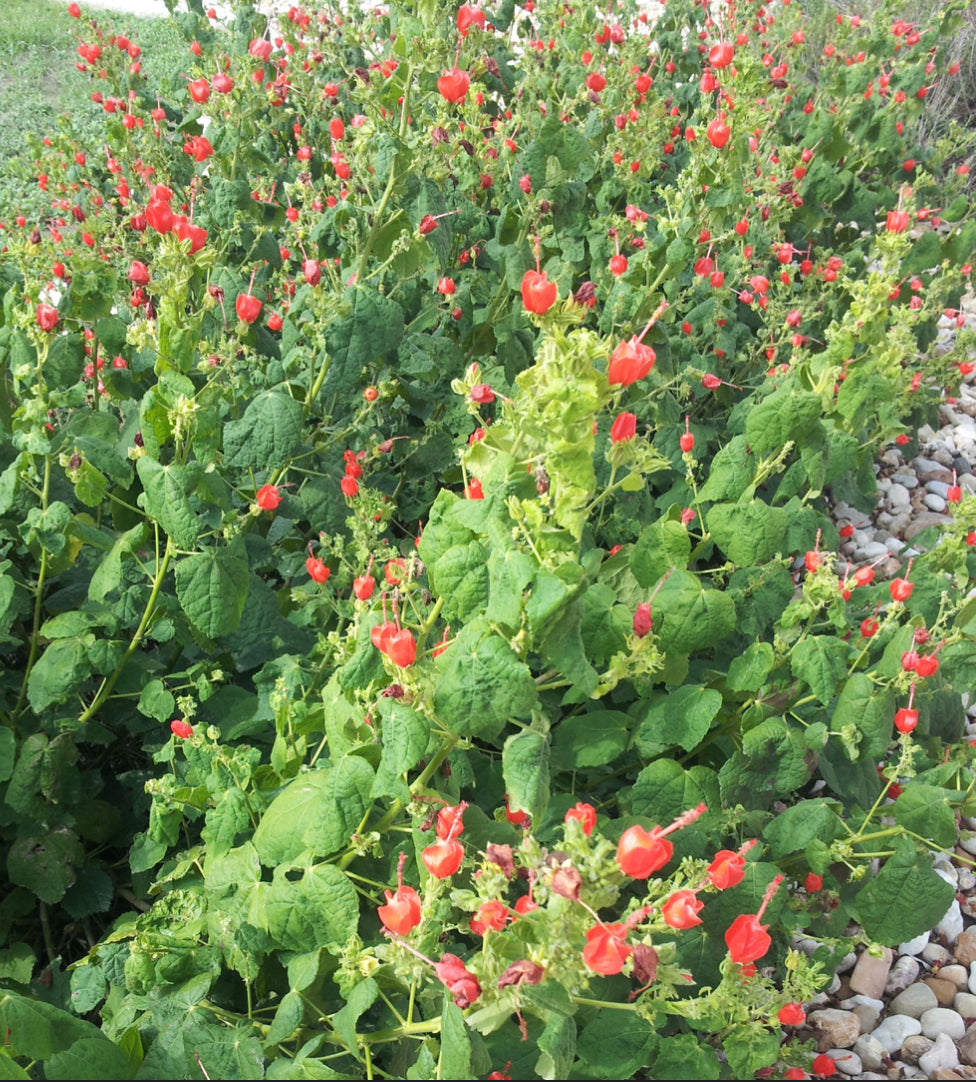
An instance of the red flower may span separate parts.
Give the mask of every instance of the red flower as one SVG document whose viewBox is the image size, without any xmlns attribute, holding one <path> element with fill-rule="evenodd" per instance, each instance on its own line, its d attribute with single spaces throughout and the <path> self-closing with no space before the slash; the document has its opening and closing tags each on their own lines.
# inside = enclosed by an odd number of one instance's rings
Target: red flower
<svg viewBox="0 0 976 1082">
<path fill-rule="evenodd" d="M 726 932 L 724 937 L 733 962 L 744 964 L 752 963 L 765 955 L 771 946 L 771 939 L 766 930 L 769 925 L 760 925 L 758 914 L 743 914 L 736 918 Z"/>
<path fill-rule="evenodd" d="M 643 344 L 634 336 L 629 341 L 620 343 L 611 355 L 607 375 L 610 383 L 628 386 L 645 377 L 650 371 L 656 360 L 656 354 L 652 348 Z"/>
<path fill-rule="evenodd" d="M 524 306 L 527 311 L 540 315 L 545 314 L 557 300 L 558 290 L 556 283 L 549 282 L 546 273 L 533 270 L 527 270 L 524 275 L 521 285 L 521 293 Z"/>
<path fill-rule="evenodd" d="M 388 890 L 384 891 L 387 903 L 376 910 L 383 925 L 392 932 L 401 936 L 406 935 L 421 922 L 421 900 L 416 890 L 401 883 L 395 893 Z"/>
<path fill-rule="evenodd" d="M 666 865 L 673 855 L 673 845 L 663 837 L 660 829 L 656 827 L 649 833 L 639 825 L 634 825 L 626 830 L 619 840 L 617 852 L 617 862 L 623 874 L 639 879 L 645 879 Z"/>
<path fill-rule="evenodd" d="M 343 494 L 350 498 L 354 497 L 359 492 L 359 485 L 355 478 L 349 475 L 345 475 L 340 482 L 340 488 Z"/>
<path fill-rule="evenodd" d="M 804 887 L 807 892 L 814 893 L 822 889 L 823 885 L 823 877 L 810 871 L 804 881 Z"/>
<path fill-rule="evenodd" d="M 425 866 L 433 877 L 440 879 L 448 878 L 457 872 L 461 865 L 464 855 L 464 849 L 460 842 L 453 839 L 441 839 L 422 850 L 421 858 Z"/>
<path fill-rule="evenodd" d="M 463 4 L 458 8 L 457 19 L 457 27 L 461 37 L 467 37 L 469 29 L 472 25 L 476 25 L 484 30 L 486 23 L 486 17 L 484 11 L 472 7 L 467 4 Z"/>
<path fill-rule="evenodd" d="M 668 897 L 662 905 L 662 917 L 667 925 L 678 930 L 688 929 L 703 922 L 697 915 L 703 907 L 704 903 L 698 899 L 694 891 L 690 890 L 679 890 Z"/>
<path fill-rule="evenodd" d="M 507 906 L 499 900 L 491 900 L 481 904 L 469 923 L 470 928 L 475 934 L 483 936 L 490 930 L 502 930 L 508 922 L 512 919 L 511 914 Z"/>
<path fill-rule="evenodd" d="M 36 321 L 42 330 L 49 332 L 56 327 L 59 320 L 58 308 L 42 303 L 37 305 L 36 312 Z"/>
<path fill-rule="evenodd" d="M 827 1054 L 823 1053 L 815 1057 L 811 1066 L 811 1072 L 818 1077 L 827 1078 L 833 1076 L 837 1070 L 836 1064 L 833 1058 Z"/>
<path fill-rule="evenodd" d="M 564 818 L 564 823 L 568 823 L 571 819 L 579 822 L 585 835 L 590 836 L 596 824 L 596 812 L 593 806 L 587 803 L 578 802 L 575 806 L 566 811 Z"/>
<path fill-rule="evenodd" d="M 806 1019 L 806 1015 L 800 1003 L 793 1002 L 789 1002 L 780 1009 L 777 1015 L 778 1020 L 781 1025 L 786 1025 L 795 1026 L 802 1025 Z"/>
<path fill-rule="evenodd" d="M 526 812 L 519 810 L 510 808 L 508 795 L 505 795 L 505 814 L 508 821 L 514 825 L 527 828 L 531 825 L 531 818 Z"/>
<path fill-rule="evenodd" d="M 243 294 L 238 295 L 235 304 L 235 309 L 239 319 L 243 322 L 250 324 L 254 323 L 260 315 L 263 305 L 261 300 L 257 297 L 249 293 Z"/>
<path fill-rule="evenodd" d="M 633 618 L 632 623 L 634 633 L 637 638 L 645 638 L 649 633 L 653 624 L 652 617 L 652 610 L 649 602 L 642 602 L 637 605 Z"/>
<path fill-rule="evenodd" d="M 615 975 L 621 971 L 633 948 L 626 943 L 625 938 L 629 930 L 628 926 L 622 922 L 608 925 L 598 924 L 586 932 L 587 943 L 582 952 L 583 961 L 591 971 L 604 975 Z"/>
<path fill-rule="evenodd" d="M 310 542 L 309 552 L 309 556 L 306 561 L 306 569 L 309 575 L 315 582 L 320 583 L 326 582 L 330 575 L 330 570 L 320 558 L 314 557 L 311 553 L 311 544 Z"/>
<path fill-rule="evenodd" d="M 437 85 L 440 93 L 448 102 L 459 103 L 464 101 L 470 85 L 470 77 L 468 73 L 455 67 L 449 71 L 445 71 L 442 77 L 438 79 Z"/>
<path fill-rule="evenodd" d="M 610 430 L 611 442 L 615 444 L 628 441 L 634 438 L 636 434 L 636 429 L 637 419 L 635 414 L 628 412 L 622 412 L 615 420 L 612 425 Z"/>
<path fill-rule="evenodd" d="M 265 511 L 274 511 L 280 504 L 282 499 L 279 487 L 269 484 L 264 484 L 256 493 L 255 501 L 260 510 Z"/>
<path fill-rule="evenodd" d="M 438 838 L 442 840 L 450 840 L 455 838 L 463 832 L 463 824 L 462 817 L 467 804 L 463 802 L 456 806 L 447 806 L 441 809 L 438 813 L 435 825 L 435 830 Z"/>
<path fill-rule="evenodd" d="M 738 885 L 745 876 L 745 858 L 743 854 L 727 850 L 721 850 L 716 855 L 709 867 L 707 872 L 709 881 L 718 889 L 723 890 Z"/>
<path fill-rule="evenodd" d="M 477 1000 L 481 993 L 481 987 L 476 977 L 468 970 L 457 956 L 446 953 L 441 956 L 440 962 L 434 964 L 434 969 L 439 979 L 449 991 L 455 1004 L 463 1010 Z"/>
<path fill-rule="evenodd" d="M 407 629 L 401 629 L 389 637 L 385 651 L 392 662 L 399 667 L 406 668 L 413 664 L 416 658 L 417 644 L 411 632 Z"/>
<path fill-rule="evenodd" d="M 193 735 L 193 727 L 184 720 L 177 719 L 170 722 L 170 726 L 172 733 L 176 736 L 182 739 L 187 739 Z"/>
</svg>

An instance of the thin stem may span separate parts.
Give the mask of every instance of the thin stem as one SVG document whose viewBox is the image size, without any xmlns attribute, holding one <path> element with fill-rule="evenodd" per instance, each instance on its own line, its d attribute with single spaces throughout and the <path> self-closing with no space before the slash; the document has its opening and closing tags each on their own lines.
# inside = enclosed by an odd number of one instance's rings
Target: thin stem
<svg viewBox="0 0 976 1082">
<path fill-rule="evenodd" d="M 151 592 L 139 624 L 119 664 L 110 676 L 103 681 L 92 702 L 79 718 L 80 723 L 86 722 L 98 711 L 107 699 L 130 659 L 139 647 L 153 617 L 157 600 L 172 557 L 175 551 L 175 547 L 171 538 L 167 538 L 165 549 L 161 561 L 159 557 L 159 525 L 155 523 L 157 546 L 157 565 Z"/>
</svg>

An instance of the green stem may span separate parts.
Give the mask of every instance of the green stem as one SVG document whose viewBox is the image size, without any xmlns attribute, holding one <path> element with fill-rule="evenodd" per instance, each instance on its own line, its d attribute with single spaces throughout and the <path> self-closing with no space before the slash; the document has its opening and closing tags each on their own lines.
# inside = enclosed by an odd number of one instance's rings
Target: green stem
<svg viewBox="0 0 976 1082">
<path fill-rule="evenodd" d="M 37 582 L 29 654 L 18 699 L 10 718 L 10 727 L 14 726 L 22 711 L 26 697 L 28 680 L 37 656 L 43 601 L 43 589 L 46 576 L 48 552 L 42 543 L 40 564 Z M 44 475 L 40 500 L 42 512 L 47 509 L 51 474 L 51 457 L 45 457 Z"/>
<path fill-rule="evenodd" d="M 429 780 L 440 767 L 444 760 L 457 743 L 459 736 L 453 733 L 448 733 L 441 747 L 424 770 L 410 786 L 411 798 L 425 788 Z M 382 834 L 390 827 L 410 801 L 395 798 L 386 814 L 372 828 L 373 832 Z M 349 848 L 338 861 L 339 869 L 345 869 L 358 856 L 358 848 Z"/>
<path fill-rule="evenodd" d="M 157 567 L 150 595 L 139 624 L 119 664 L 109 677 L 103 681 L 93 700 L 79 718 L 80 723 L 86 722 L 98 711 L 107 699 L 130 659 L 139 647 L 152 619 L 155 609 L 155 605 L 175 549 L 172 538 L 168 538 L 161 561 L 158 557 L 158 525 L 156 525 L 157 543 Z"/>
<path fill-rule="evenodd" d="M 637 1008 L 636 1004 L 630 1003 L 623 1003 L 598 1000 L 577 996 L 570 996 L 572 1002 L 580 1005 L 634 1012 Z"/>
<path fill-rule="evenodd" d="M 390 168 L 390 176 L 375 213 L 371 229 L 364 246 L 354 278 L 354 282 L 360 282 L 364 276 L 366 265 L 383 224 L 383 214 L 395 187 L 400 179 L 397 174 L 397 159 L 395 155 Z M 410 102 L 410 93 L 412 81 L 412 71 L 408 60 L 398 134 L 401 144 L 405 142 L 407 131 Z"/>
</svg>

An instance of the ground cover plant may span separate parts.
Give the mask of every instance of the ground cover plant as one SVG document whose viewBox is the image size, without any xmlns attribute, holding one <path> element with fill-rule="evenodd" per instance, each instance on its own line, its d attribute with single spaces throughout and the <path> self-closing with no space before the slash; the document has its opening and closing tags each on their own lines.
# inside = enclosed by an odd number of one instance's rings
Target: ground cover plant
<svg viewBox="0 0 976 1082">
<path fill-rule="evenodd" d="M 890 944 L 932 927 L 953 899 L 930 857 L 957 839 L 956 815 L 973 812 L 973 777 L 960 698 L 976 677 L 976 496 L 952 485 L 953 526 L 923 535 L 898 569 L 839 564 L 831 500 L 871 510 L 876 456 L 890 443 L 908 444 L 973 370 L 973 333 L 961 310 L 975 248 L 966 133 L 948 123 L 929 139 L 928 100 L 958 76 L 954 35 L 964 3 L 916 25 L 887 3 L 860 17 L 778 6 L 667 4 L 655 20 L 633 6 L 395 4 L 357 17 L 325 5 L 289 8 L 273 27 L 245 1 L 224 21 L 195 0 L 173 16 L 187 43 L 176 71 L 159 72 L 121 19 L 64 18 L 103 127 L 90 142 L 62 129 L 37 142 L 32 170 L 47 211 L 4 213 L 0 499 L 0 776 L 6 856 L 0 1006 L 5 1076 L 130 1078 L 801 1077 L 814 1065 L 809 1043 L 786 1039 L 853 943 Z"/>
</svg>

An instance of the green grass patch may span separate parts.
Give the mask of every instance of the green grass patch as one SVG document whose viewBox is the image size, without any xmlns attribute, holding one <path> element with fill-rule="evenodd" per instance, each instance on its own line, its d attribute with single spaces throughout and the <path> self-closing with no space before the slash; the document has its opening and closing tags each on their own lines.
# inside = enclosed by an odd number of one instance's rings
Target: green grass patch
<svg viewBox="0 0 976 1082">
<path fill-rule="evenodd" d="M 90 99 L 96 87 L 90 77 L 76 70 L 78 36 L 87 26 L 87 19 L 94 17 L 106 33 L 123 33 L 142 47 L 143 70 L 151 93 L 173 69 L 185 62 L 186 46 L 169 20 L 140 18 L 117 12 L 94 12 L 86 8 L 82 21 L 71 19 L 62 0 L 6 0 L 0 22 L 0 55 L 6 75 L 0 76 L 0 203 L 9 214 L 14 209 L 32 220 L 44 218 L 50 211 L 50 198 L 36 187 L 31 141 L 62 132 L 86 146 L 99 145 L 106 113 Z"/>
</svg>

